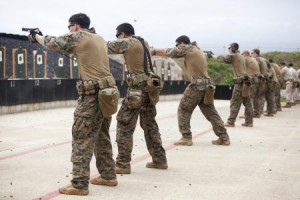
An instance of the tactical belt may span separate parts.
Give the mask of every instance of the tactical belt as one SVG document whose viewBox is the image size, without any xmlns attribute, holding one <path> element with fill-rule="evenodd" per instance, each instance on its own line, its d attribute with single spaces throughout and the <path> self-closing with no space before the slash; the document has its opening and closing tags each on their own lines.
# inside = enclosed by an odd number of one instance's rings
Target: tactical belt
<svg viewBox="0 0 300 200">
<path fill-rule="evenodd" d="M 149 76 L 144 73 L 142 74 L 130 74 L 126 81 L 128 82 L 126 83 L 130 86 L 134 86 L 140 84 L 140 83 L 145 81 L 147 80 Z"/>
<path fill-rule="evenodd" d="M 242 77 L 233 77 L 233 79 L 232 79 L 234 84 L 242 84 L 244 82 L 244 78 Z"/>
<path fill-rule="evenodd" d="M 93 95 L 97 93 L 99 89 L 100 90 L 101 90 L 105 88 L 112 87 L 116 85 L 115 80 L 113 77 L 104 77 L 106 78 L 102 78 L 97 81 L 95 80 L 81 80 L 77 81 L 76 86 L 77 90 L 79 95 Z"/>
<path fill-rule="evenodd" d="M 197 79 L 193 77 L 191 77 L 191 83 L 195 85 L 197 85 L 210 84 L 211 83 L 210 79 Z"/>
<path fill-rule="evenodd" d="M 251 78 L 250 76 L 250 81 L 252 84 L 259 83 L 259 74 L 257 74 L 253 75 Z"/>
</svg>

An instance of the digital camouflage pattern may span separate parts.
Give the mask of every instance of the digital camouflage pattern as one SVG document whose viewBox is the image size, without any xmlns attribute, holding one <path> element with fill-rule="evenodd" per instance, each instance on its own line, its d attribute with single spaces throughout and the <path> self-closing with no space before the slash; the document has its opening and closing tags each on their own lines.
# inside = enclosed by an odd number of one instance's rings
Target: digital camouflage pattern
<svg viewBox="0 0 300 200">
<path fill-rule="evenodd" d="M 140 116 L 140 123 L 141 127 L 144 131 L 144 134 L 148 151 L 152 157 L 153 162 L 161 164 L 167 163 L 166 154 L 164 148 L 163 148 L 159 130 L 157 123 L 155 119 L 156 113 L 156 108 L 150 104 L 149 94 L 146 90 L 146 82 L 143 82 L 138 85 L 132 86 L 132 89 L 142 90 L 141 99 L 141 105 L 136 108 L 129 108 L 128 106 L 130 99 L 127 97 L 123 100 L 122 105 L 117 115 L 117 133 L 118 155 L 116 160 L 116 164 L 118 167 L 125 168 L 130 167 L 131 155 L 133 147 L 133 134 L 137 124 L 138 117 Z"/>
<path fill-rule="evenodd" d="M 205 54 L 202 51 L 197 45 L 195 41 L 190 44 L 181 44 L 176 47 L 172 48 L 169 48 L 164 51 L 165 55 L 172 58 L 184 57 L 185 73 L 190 77 L 192 77 L 196 79 L 210 79 L 209 75 L 208 74 L 208 66 Z"/>
<path fill-rule="evenodd" d="M 123 101 L 120 109 L 117 115 L 117 133 L 118 155 L 116 159 L 116 163 L 117 167 L 124 168 L 130 167 L 131 155 L 133 147 L 133 134 L 137 124 L 138 117 L 140 116 L 140 124 L 144 132 L 147 148 L 151 156 L 154 163 L 165 164 L 167 163 L 166 154 L 164 148 L 163 148 L 159 130 L 157 123 L 155 119 L 156 114 L 156 110 L 155 106 L 151 105 L 145 79 L 134 85 L 130 85 L 126 96 Z M 118 39 L 107 43 L 108 49 L 108 53 L 119 54 L 123 53 L 129 74 L 136 75 L 144 74 L 144 50 L 142 44 L 135 36 L 130 36 L 132 37 Z M 137 103 L 133 103 L 132 101 L 138 98 L 129 98 L 131 89 L 137 90 L 141 90 L 141 102 Z M 149 48 L 148 42 L 144 41 L 146 48 Z M 150 70 L 150 64 L 148 60 L 148 64 L 147 66 L 149 72 Z M 136 105 L 133 107 L 130 105 Z"/>
<path fill-rule="evenodd" d="M 58 51 L 64 50 L 62 51 L 72 52 L 74 47 L 75 47 L 88 32 L 84 31 L 79 31 L 77 32 L 71 32 L 58 37 L 52 36 L 46 36 L 42 38 L 41 44 L 47 48 Z"/>
<path fill-rule="evenodd" d="M 229 140 L 229 137 L 226 130 L 224 126 L 224 122 L 223 122 L 214 106 L 214 104 L 206 105 L 203 103 L 205 94 L 205 90 L 199 91 L 199 90 L 197 85 L 189 84 L 185 90 L 182 98 L 179 105 L 178 110 L 178 119 L 179 129 L 181 133 L 184 138 L 191 138 L 192 136 L 190 121 L 192 114 L 196 106 L 198 106 L 205 117 L 212 125 L 214 133 L 221 139 L 219 140 Z"/>
<path fill-rule="evenodd" d="M 253 100 L 253 117 L 260 117 L 263 112 L 262 108 L 264 107 L 265 98 L 266 88 L 265 83 L 262 84 L 264 84 L 264 88 L 261 90 L 259 92 L 259 89 L 256 96 Z M 266 81 L 263 80 L 259 80 L 264 82 Z M 259 84 L 261 84 L 260 82 Z"/>
<path fill-rule="evenodd" d="M 273 90 L 271 89 L 271 85 L 270 87 L 268 83 L 268 85 L 265 93 L 265 100 L 267 104 L 267 113 L 270 114 L 274 113 L 275 99 L 275 94 Z M 261 109 L 263 113 L 264 104 L 260 105 L 262 106 Z"/>
<path fill-rule="evenodd" d="M 73 177 L 71 181 L 74 188 L 81 189 L 87 189 L 88 187 L 90 175 L 90 162 L 94 152 L 96 160 L 96 166 L 102 178 L 108 180 L 117 178 L 114 170 L 115 166 L 115 163 L 112 156 L 112 148 L 109 133 L 111 118 L 104 118 L 98 104 L 96 89 L 94 82 L 110 75 L 108 62 L 107 47 L 102 37 L 91 33 L 84 29 L 84 30 L 69 33 L 59 37 L 47 36 L 43 37 L 41 44 L 47 48 L 54 50 L 71 52 L 76 55 L 79 65 L 80 78 L 88 81 L 78 84 L 77 90 L 79 95 L 78 102 L 74 115 L 74 121 L 72 129 L 72 153 L 71 160 L 73 164 Z M 76 48 L 80 46 L 80 51 Z M 85 43 L 81 43 L 84 39 Z M 83 96 L 83 90 L 85 93 Z"/>
<path fill-rule="evenodd" d="M 111 118 L 104 118 L 99 108 L 96 95 L 87 95 L 85 96 L 80 96 L 78 100 L 78 105 L 76 108 L 74 115 L 74 122 L 72 130 L 72 155 L 71 160 L 73 163 L 73 175 L 72 184 L 75 188 L 82 189 L 87 189 L 89 181 L 90 173 L 90 162 L 92 158 L 93 153 L 95 154 L 96 162 L 96 166 L 102 178 L 108 180 L 117 178 L 114 169 L 115 163 L 112 157 L 112 149 L 109 132 L 109 127 L 111 122 Z"/>
<path fill-rule="evenodd" d="M 248 123 L 253 123 L 253 109 L 251 104 L 250 97 L 242 97 L 242 84 L 234 84 L 233 92 L 232 95 L 230 103 L 230 115 L 227 122 L 231 124 L 234 124 L 238 115 L 242 102 L 245 107 L 245 122 Z"/>
</svg>

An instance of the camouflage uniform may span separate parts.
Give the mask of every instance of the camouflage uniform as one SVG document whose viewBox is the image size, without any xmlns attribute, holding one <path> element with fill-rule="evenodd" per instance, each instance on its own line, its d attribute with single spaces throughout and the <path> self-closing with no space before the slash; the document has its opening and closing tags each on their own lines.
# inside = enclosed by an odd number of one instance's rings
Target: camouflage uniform
<svg viewBox="0 0 300 200">
<path fill-rule="evenodd" d="M 280 103 L 281 96 L 280 92 L 281 88 L 280 74 L 280 70 L 279 66 L 275 63 L 271 63 L 271 65 L 274 69 L 276 74 L 277 80 L 277 84 L 275 90 L 275 101 L 274 112 L 276 112 L 280 110 L 281 110 L 281 101 Z"/>
<path fill-rule="evenodd" d="M 71 182 L 74 188 L 81 189 L 87 189 L 90 175 L 90 162 L 94 152 L 96 159 L 96 166 L 102 178 L 108 180 L 117 178 L 114 170 L 115 164 L 112 155 L 112 148 L 109 133 L 111 118 L 104 118 L 98 104 L 97 93 L 99 86 L 97 81 L 106 77 L 113 79 L 109 70 L 107 50 L 106 44 L 102 37 L 98 35 L 89 33 L 86 29 L 76 32 L 72 32 L 59 37 L 46 36 L 42 39 L 41 43 L 44 47 L 55 50 L 62 50 L 74 53 L 77 58 L 81 80 L 77 82 L 77 88 L 79 96 L 77 106 L 74 115 L 74 121 L 72 129 L 72 153 L 71 160 L 73 163 L 73 178 Z M 85 46 L 89 44 L 88 48 Z"/>
<path fill-rule="evenodd" d="M 148 77 L 145 73 L 143 63 L 144 53 L 143 48 L 139 40 L 134 37 L 127 38 L 119 39 L 107 43 L 109 53 L 119 54 L 123 54 L 127 65 L 129 74 L 130 76 L 127 81 L 129 85 L 128 91 L 126 96 L 122 102 L 122 105 L 117 115 L 117 133 L 118 155 L 116 159 L 116 165 L 121 168 L 130 168 L 131 155 L 133 147 L 133 135 L 137 122 L 139 115 L 140 117 L 140 125 L 144 131 L 147 148 L 151 156 L 154 163 L 160 164 L 167 163 L 166 154 L 162 144 L 161 138 L 158 125 L 155 119 L 156 113 L 156 109 L 155 105 L 150 105 L 149 96 L 146 86 L 146 81 Z M 139 102 L 133 107 L 131 106 L 132 100 L 130 96 L 131 91 L 141 91 L 141 96 L 139 97 Z M 149 49 L 147 41 L 145 41 L 147 48 Z M 148 71 L 151 71 L 149 66 L 148 62 Z"/>
<path fill-rule="evenodd" d="M 265 59 L 261 57 L 256 57 L 256 59 L 259 65 L 260 71 L 260 72 L 263 76 L 263 77 L 259 79 L 259 86 L 258 93 L 256 97 L 253 101 L 253 110 L 254 108 L 253 115 L 254 117 L 258 117 L 258 118 L 263 114 L 263 110 L 264 106 L 266 93 L 267 89 L 267 79 L 268 75 L 267 72 L 267 64 Z"/>
<path fill-rule="evenodd" d="M 196 106 L 198 106 L 203 114 L 206 118 L 212 124 L 214 132 L 219 138 L 222 141 L 229 141 L 229 137 L 225 128 L 223 122 L 215 108 L 213 103 L 208 105 L 204 104 L 204 98 L 206 90 L 206 86 L 210 83 L 210 78 L 207 71 L 207 64 L 206 57 L 198 46 L 194 43 L 187 45 L 181 45 L 177 47 L 166 49 L 165 52 L 166 56 L 176 58 L 181 57 L 185 58 L 185 66 L 188 75 L 192 77 L 191 83 L 187 87 L 184 92 L 183 96 L 180 102 L 178 109 L 178 121 L 179 129 L 181 133 L 184 138 L 192 138 L 192 134 L 191 130 L 190 121 L 192 114 Z"/>
<path fill-rule="evenodd" d="M 271 65 L 269 63 L 268 65 L 267 73 L 266 90 L 265 97 L 267 104 L 267 114 L 274 114 L 275 98 L 275 87 L 277 83 L 277 77 L 275 71 Z M 264 104 L 262 104 L 262 108 L 260 109 L 263 109 Z"/>
<path fill-rule="evenodd" d="M 234 86 L 232 95 L 230 103 L 230 115 L 227 121 L 230 124 L 234 124 L 242 103 L 245 107 L 245 120 L 246 124 L 252 124 L 253 122 L 253 110 L 250 98 L 250 96 L 246 97 L 242 97 L 242 89 L 244 81 L 244 76 L 247 75 L 246 70 L 246 65 L 245 60 L 243 56 L 237 53 L 233 53 L 226 56 L 218 56 L 217 59 L 218 62 L 223 62 L 228 64 L 232 64 L 233 68 L 234 77 L 233 82 L 234 80 Z"/>
</svg>

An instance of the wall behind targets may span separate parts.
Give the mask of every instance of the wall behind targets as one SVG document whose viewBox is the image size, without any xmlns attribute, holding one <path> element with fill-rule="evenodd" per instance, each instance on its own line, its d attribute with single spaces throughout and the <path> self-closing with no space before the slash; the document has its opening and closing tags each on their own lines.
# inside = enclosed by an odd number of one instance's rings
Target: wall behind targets
<svg viewBox="0 0 300 200">
<path fill-rule="evenodd" d="M 0 33 L 0 79 L 71 79 L 79 79 L 78 68 L 78 64 L 74 55 L 68 53 L 64 53 L 66 56 L 54 51 L 43 48 L 40 44 L 29 42 L 26 36 L 15 35 L 3 33 Z M 110 65 L 111 71 L 116 80 L 122 80 L 123 67 L 122 64 L 110 59 Z"/>
</svg>

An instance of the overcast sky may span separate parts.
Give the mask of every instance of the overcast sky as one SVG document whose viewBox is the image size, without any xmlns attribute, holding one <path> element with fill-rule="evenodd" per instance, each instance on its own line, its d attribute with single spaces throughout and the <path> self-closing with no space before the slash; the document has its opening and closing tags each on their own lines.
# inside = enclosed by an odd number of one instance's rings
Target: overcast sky
<svg viewBox="0 0 300 200">
<path fill-rule="evenodd" d="M 202 50 L 211 50 L 218 54 L 227 52 L 228 43 L 239 42 L 242 51 L 246 49 L 250 50 L 256 47 L 260 48 L 262 52 L 273 51 L 300 51 L 300 0 L 191 0 L 75 0 L 71 1 L 55 0 L 48 1 L 20 0 L 0 0 L 0 32 L 15 34 L 26 35 L 26 33 L 21 31 L 21 27 L 39 27 L 44 34 L 57 36 L 68 32 L 68 20 L 71 15 L 81 12 L 85 13 L 91 18 L 91 26 L 95 27 L 98 34 L 102 35 L 105 40 L 115 40 L 116 26 L 124 22 L 130 22 L 135 28 L 136 34 L 143 37 L 153 46 L 157 48 L 173 47 L 175 43 L 175 39 L 181 35 L 188 35 L 192 41 L 196 41 Z"/>
</svg>

